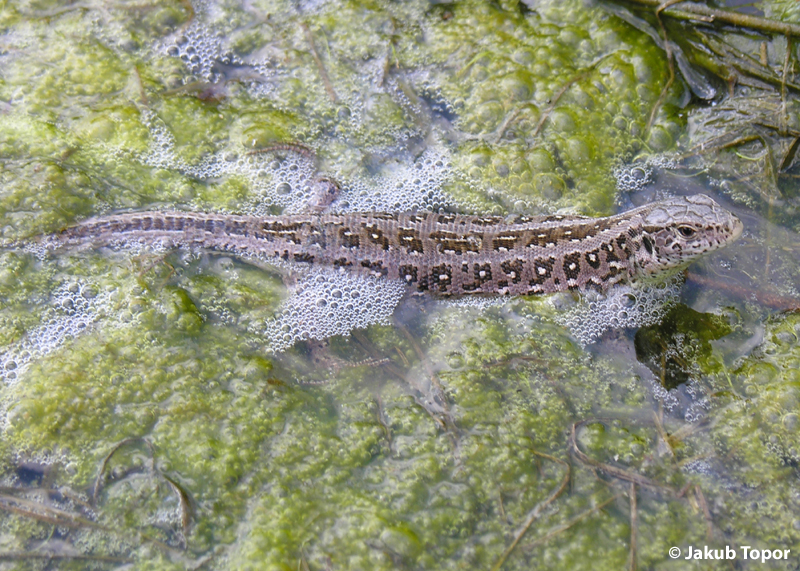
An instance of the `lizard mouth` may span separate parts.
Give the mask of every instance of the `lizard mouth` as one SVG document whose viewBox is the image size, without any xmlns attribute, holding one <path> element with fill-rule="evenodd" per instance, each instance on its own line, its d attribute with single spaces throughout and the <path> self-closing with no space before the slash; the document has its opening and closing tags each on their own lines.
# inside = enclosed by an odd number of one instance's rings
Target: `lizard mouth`
<svg viewBox="0 0 800 571">
<path fill-rule="evenodd" d="M 731 236 L 730 241 L 736 240 L 740 237 L 743 232 L 744 226 L 740 219 L 734 216 L 732 222 Z"/>
</svg>

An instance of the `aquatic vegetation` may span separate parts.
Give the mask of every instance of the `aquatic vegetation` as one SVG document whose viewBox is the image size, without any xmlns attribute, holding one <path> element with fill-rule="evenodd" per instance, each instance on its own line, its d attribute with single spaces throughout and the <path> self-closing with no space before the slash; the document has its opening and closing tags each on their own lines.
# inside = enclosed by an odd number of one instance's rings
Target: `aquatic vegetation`
<svg viewBox="0 0 800 571">
<path fill-rule="evenodd" d="M 710 542 L 793 548 L 800 540 L 796 501 L 798 319 L 724 285 L 686 290 L 672 308 L 645 304 L 646 312 L 669 310 L 664 326 L 641 330 L 638 344 L 626 333 L 609 334 L 587 351 L 560 321 L 595 329 L 585 313 L 563 313 L 570 299 L 516 299 L 499 305 L 446 305 L 428 299 L 405 299 L 388 322 L 401 291 L 374 283 L 365 287 L 377 303 L 372 325 L 345 338 L 346 316 L 314 305 L 288 306 L 283 270 L 201 253 L 104 250 L 40 257 L 35 253 L 0 251 L 0 343 L 7 382 L 12 355 L 54 339 L 48 351 L 28 352 L 15 380 L 0 387 L 1 554 L 33 554 L 19 568 L 36 567 L 36 553 L 59 558 L 62 568 L 132 563 L 138 568 L 454 568 L 624 568 L 633 553 L 640 567 L 689 568 L 688 562 L 668 560 L 667 549 Z M 579 2 L 496 3 L 264 2 L 139 2 L 97 6 L 42 1 L 6 3 L 0 9 L 0 227 L 5 240 L 58 230 L 80 218 L 116 209 L 162 207 L 265 213 L 297 210 L 313 194 L 315 176 L 331 176 L 343 186 L 341 209 L 451 208 L 490 213 L 570 211 L 603 216 L 632 197 L 659 195 L 668 184 L 709 191 L 678 156 L 619 166 L 640 151 L 683 150 L 745 127 L 703 108 L 683 112 L 689 90 L 678 79 L 662 98 L 670 67 L 653 38 L 612 15 Z M 777 228 L 749 214 L 746 246 L 692 268 L 694 277 L 717 285 L 758 269 L 784 299 L 796 294 L 795 211 L 792 177 L 782 175 L 772 202 Z M 735 165 L 719 188 L 723 195 L 767 213 L 769 200 L 757 197 L 727 146 L 701 166 Z M 354 287 L 321 273 L 289 284 L 309 299 Z M 270 328 L 301 339 L 280 355 Z M 676 386 L 661 386 L 663 353 Z M 748 99 L 739 91 L 725 105 L 745 110 Z M 787 97 L 789 125 L 795 124 L 793 96 Z M 313 336 L 299 322 L 324 329 Z"/>
</svg>

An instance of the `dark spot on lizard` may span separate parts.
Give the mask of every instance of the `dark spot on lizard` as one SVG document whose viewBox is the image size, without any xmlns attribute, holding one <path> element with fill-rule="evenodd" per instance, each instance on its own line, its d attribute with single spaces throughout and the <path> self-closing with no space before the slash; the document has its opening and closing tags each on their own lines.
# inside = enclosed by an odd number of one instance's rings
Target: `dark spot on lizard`
<svg viewBox="0 0 800 571">
<path fill-rule="evenodd" d="M 601 266 L 601 261 L 599 253 L 599 249 L 595 249 L 585 254 L 585 260 L 592 268 L 597 269 Z"/>
<path fill-rule="evenodd" d="M 509 277 L 512 283 L 517 284 L 522 280 L 523 266 L 523 260 L 517 259 L 513 261 L 505 261 L 501 263 L 501 268 L 505 274 Z"/>
<path fill-rule="evenodd" d="M 341 228 L 339 232 L 340 242 L 342 246 L 349 249 L 358 248 L 360 247 L 360 238 L 357 232 L 351 232 L 349 228 Z"/>
<path fill-rule="evenodd" d="M 418 277 L 418 271 L 416 266 L 410 265 L 404 265 L 399 267 L 398 272 L 399 277 L 408 283 L 412 283 L 417 281 Z"/>
<path fill-rule="evenodd" d="M 555 257 L 549 257 L 547 258 L 536 258 L 533 262 L 533 277 L 530 281 L 530 286 L 541 285 L 551 278 L 553 269 L 555 262 Z"/>
<path fill-rule="evenodd" d="M 564 255 L 563 268 L 564 273 L 568 280 L 574 280 L 579 276 L 581 269 L 581 256 L 580 252 L 572 252 L 574 253 Z"/>
</svg>

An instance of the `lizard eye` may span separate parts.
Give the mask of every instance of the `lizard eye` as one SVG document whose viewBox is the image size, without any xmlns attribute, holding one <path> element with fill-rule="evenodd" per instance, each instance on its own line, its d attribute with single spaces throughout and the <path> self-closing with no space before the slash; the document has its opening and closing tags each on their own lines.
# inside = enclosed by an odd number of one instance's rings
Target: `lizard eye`
<svg viewBox="0 0 800 571">
<path fill-rule="evenodd" d="M 679 232 L 683 237 L 688 238 L 692 237 L 695 233 L 695 229 L 689 226 L 679 226 L 678 229 Z"/>
</svg>

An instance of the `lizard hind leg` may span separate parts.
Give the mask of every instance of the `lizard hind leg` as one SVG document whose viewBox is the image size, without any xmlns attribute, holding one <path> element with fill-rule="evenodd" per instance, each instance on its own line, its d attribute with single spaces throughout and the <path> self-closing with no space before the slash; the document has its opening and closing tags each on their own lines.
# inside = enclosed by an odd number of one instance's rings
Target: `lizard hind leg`
<svg viewBox="0 0 800 571">
<path fill-rule="evenodd" d="M 341 192 L 341 185 L 335 179 L 325 176 L 320 176 L 313 181 L 314 189 L 314 193 L 311 199 L 305 209 L 311 213 L 320 213 L 326 210 L 338 197 Z"/>
<path fill-rule="evenodd" d="M 334 179 L 325 175 L 314 177 L 310 182 L 312 195 L 308 203 L 301 210 L 305 212 L 315 214 L 323 213 L 338 197 L 341 191 L 341 185 Z M 290 142 L 291 143 L 277 143 L 249 151 L 247 155 L 258 155 L 284 152 L 293 153 L 309 161 L 314 171 L 318 168 L 318 161 L 316 153 L 313 149 L 302 144 Z"/>
</svg>

